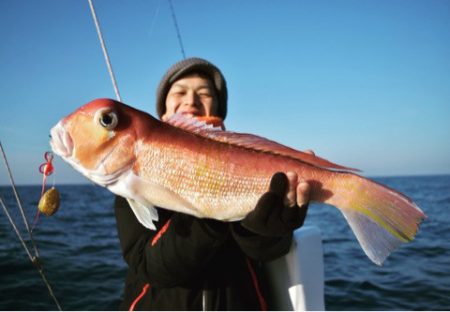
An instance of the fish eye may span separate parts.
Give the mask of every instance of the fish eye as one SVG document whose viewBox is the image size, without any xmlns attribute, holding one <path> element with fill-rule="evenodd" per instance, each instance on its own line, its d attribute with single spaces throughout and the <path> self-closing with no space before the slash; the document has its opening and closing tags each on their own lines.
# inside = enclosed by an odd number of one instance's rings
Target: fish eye
<svg viewBox="0 0 450 312">
<path fill-rule="evenodd" d="M 108 110 L 109 111 L 103 110 L 98 112 L 98 116 L 97 119 L 100 125 L 103 127 L 108 130 L 113 130 L 118 124 L 118 117 L 116 112 Z"/>
</svg>

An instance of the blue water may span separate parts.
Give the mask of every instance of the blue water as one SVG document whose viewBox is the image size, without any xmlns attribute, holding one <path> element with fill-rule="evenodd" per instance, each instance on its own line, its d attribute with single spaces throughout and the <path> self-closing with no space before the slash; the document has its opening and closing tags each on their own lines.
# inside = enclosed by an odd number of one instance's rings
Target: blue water
<svg viewBox="0 0 450 312">
<path fill-rule="evenodd" d="M 375 266 L 363 253 L 346 222 L 335 208 L 323 205 L 311 205 L 306 224 L 318 226 L 322 232 L 324 244 L 325 276 L 325 294 L 326 308 L 332 310 L 450 310 L 450 176 L 423 176 L 417 177 L 380 178 L 375 179 L 410 196 L 428 216 L 414 241 L 401 247 L 388 258 L 382 267 Z M 52 217 L 42 216 L 34 233 L 44 265 L 44 269 L 64 310 L 116 310 L 120 300 L 125 270 L 116 233 L 113 211 L 113 196 L 106 189 L 91 185 L 77 186 L 59 186 L 62 204 L 57 214 Z M 55 306 L 36 269 L 32 266 L 4 214 L 0 210 L 0 310 L 56 310 Z M 19 187 L 19 192 L 28 215 L 28 219 L 32 221 L 41 189 L 35 186 Z M 0 187 L 0 196 L 6 203 L 18 224 L 22 224 L 10 187 Z"/>
</svg>

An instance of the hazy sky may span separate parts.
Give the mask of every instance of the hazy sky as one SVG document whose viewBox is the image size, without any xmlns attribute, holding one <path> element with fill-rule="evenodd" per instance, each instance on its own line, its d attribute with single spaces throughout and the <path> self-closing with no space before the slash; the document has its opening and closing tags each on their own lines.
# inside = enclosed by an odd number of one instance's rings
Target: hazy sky
<svg viewBox="0 0 450 312">
<path fill-rule="evenodd" d="M 211 0 L 199 1 L 173 0 L 187 56 L 198 56 L 208 59 L 222 69 L 229 87 L 229 113 L 226 121 L 227 129 L 261 135 L 298 149 L 312 149 L 319 155 L 334 162 L 363 170 L 364 175 L 375 176 L 450 173 L 450 1 L 436 0 L 274 1 L 219 1 Z M 48 142 L 49 129 L 61 118 L 92 99 L 115 96 L 107 71 L 87 0 L 28 0 L 0 0 L 0 139 L 7 153 L 17 184 L 40 183 L 41 179 L 38 169 L 43 160 L 43 153 L 50 148 Z M 167 0 L 94 0 L 121 94 L 125 103 L 154 114 L 155 90 L 160 78 L 169 66 L 182 58 Z M 54 178 L 57 184 L 88 181 L 58 158 Z M 0 163 L 0 184 L 8 183 L 4 166 Z"/>
</svg>

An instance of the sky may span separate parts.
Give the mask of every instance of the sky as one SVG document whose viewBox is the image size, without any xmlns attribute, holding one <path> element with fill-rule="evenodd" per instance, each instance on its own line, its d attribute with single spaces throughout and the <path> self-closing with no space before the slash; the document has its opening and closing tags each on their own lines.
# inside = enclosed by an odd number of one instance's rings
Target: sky
<svg viewBox="0 0 450 312">
<path fill-rule="evenodd" d="M 318 155 L 336 163 L 361 169 L 364 176 L 381 176 L 450 174 L 450 0 L 329 0 L 290 1 L 238 0 L 172 0 L 186 55 L 202 57 L 216 64 L 226 77 L 229 93 L 229 105 L 226 125 L 228 130 L 257 134 L 300 150 L 311 149 Z M 115 97 L 87 0 L 0 0 L 0 140 L 7 154 L 16 184 L 39 184 L 42 178 L 38 170 L 45 151 L 49 150 L 49 129 L 62 118 L 80 106 L 96 98 Z M 94 0 L 95 6 L 123 102 L 155 115 L 155 92 L 160 79 L 167 69 L 182 58 L 168 0 Z M 58 184 L 89 182 L 58 157 L 54 162 L 55 170 L 52 181 Z M 10 184 L 4 166 L 0 162 L 0 185 Z"/>
</svg>

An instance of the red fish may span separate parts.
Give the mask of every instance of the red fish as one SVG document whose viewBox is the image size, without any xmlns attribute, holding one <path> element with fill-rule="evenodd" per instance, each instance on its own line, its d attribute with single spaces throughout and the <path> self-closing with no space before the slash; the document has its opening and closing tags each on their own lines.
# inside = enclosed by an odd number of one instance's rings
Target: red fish
<svg viewBox="0 0 450 312">
<path fill-rule="evenodd" d="M 310 201 L 329 204 L 338 208 L 344 215 L 365 252 L 372 261 L 379 264 L 398 246 L 413 239 L 425 214 L 405 195 L 354 173 L 354 169 L 335 164 L 311 154 L 304 153 L 258 136 L 224 131 L 219 127 L 181 115 L 175 115 L 166 124 L 145 113 L 119 102 L 108 99 L 99 99 L 88 103 L 60 121 L 51 131 L 51 144 L 53 151 L 94 182 L 106 187 L 114 193 L 127 198 L 138 219 L 144 226 L 154 229 L 153 221 L 158 218 L 155 206 L 193 215 L 197 217 L 231 221 L 240 220 L 253 209 L 261 195 L 267 191 L 272 175 L 277 172 L 294 171 L 311 185 Z"/>
</svg>

